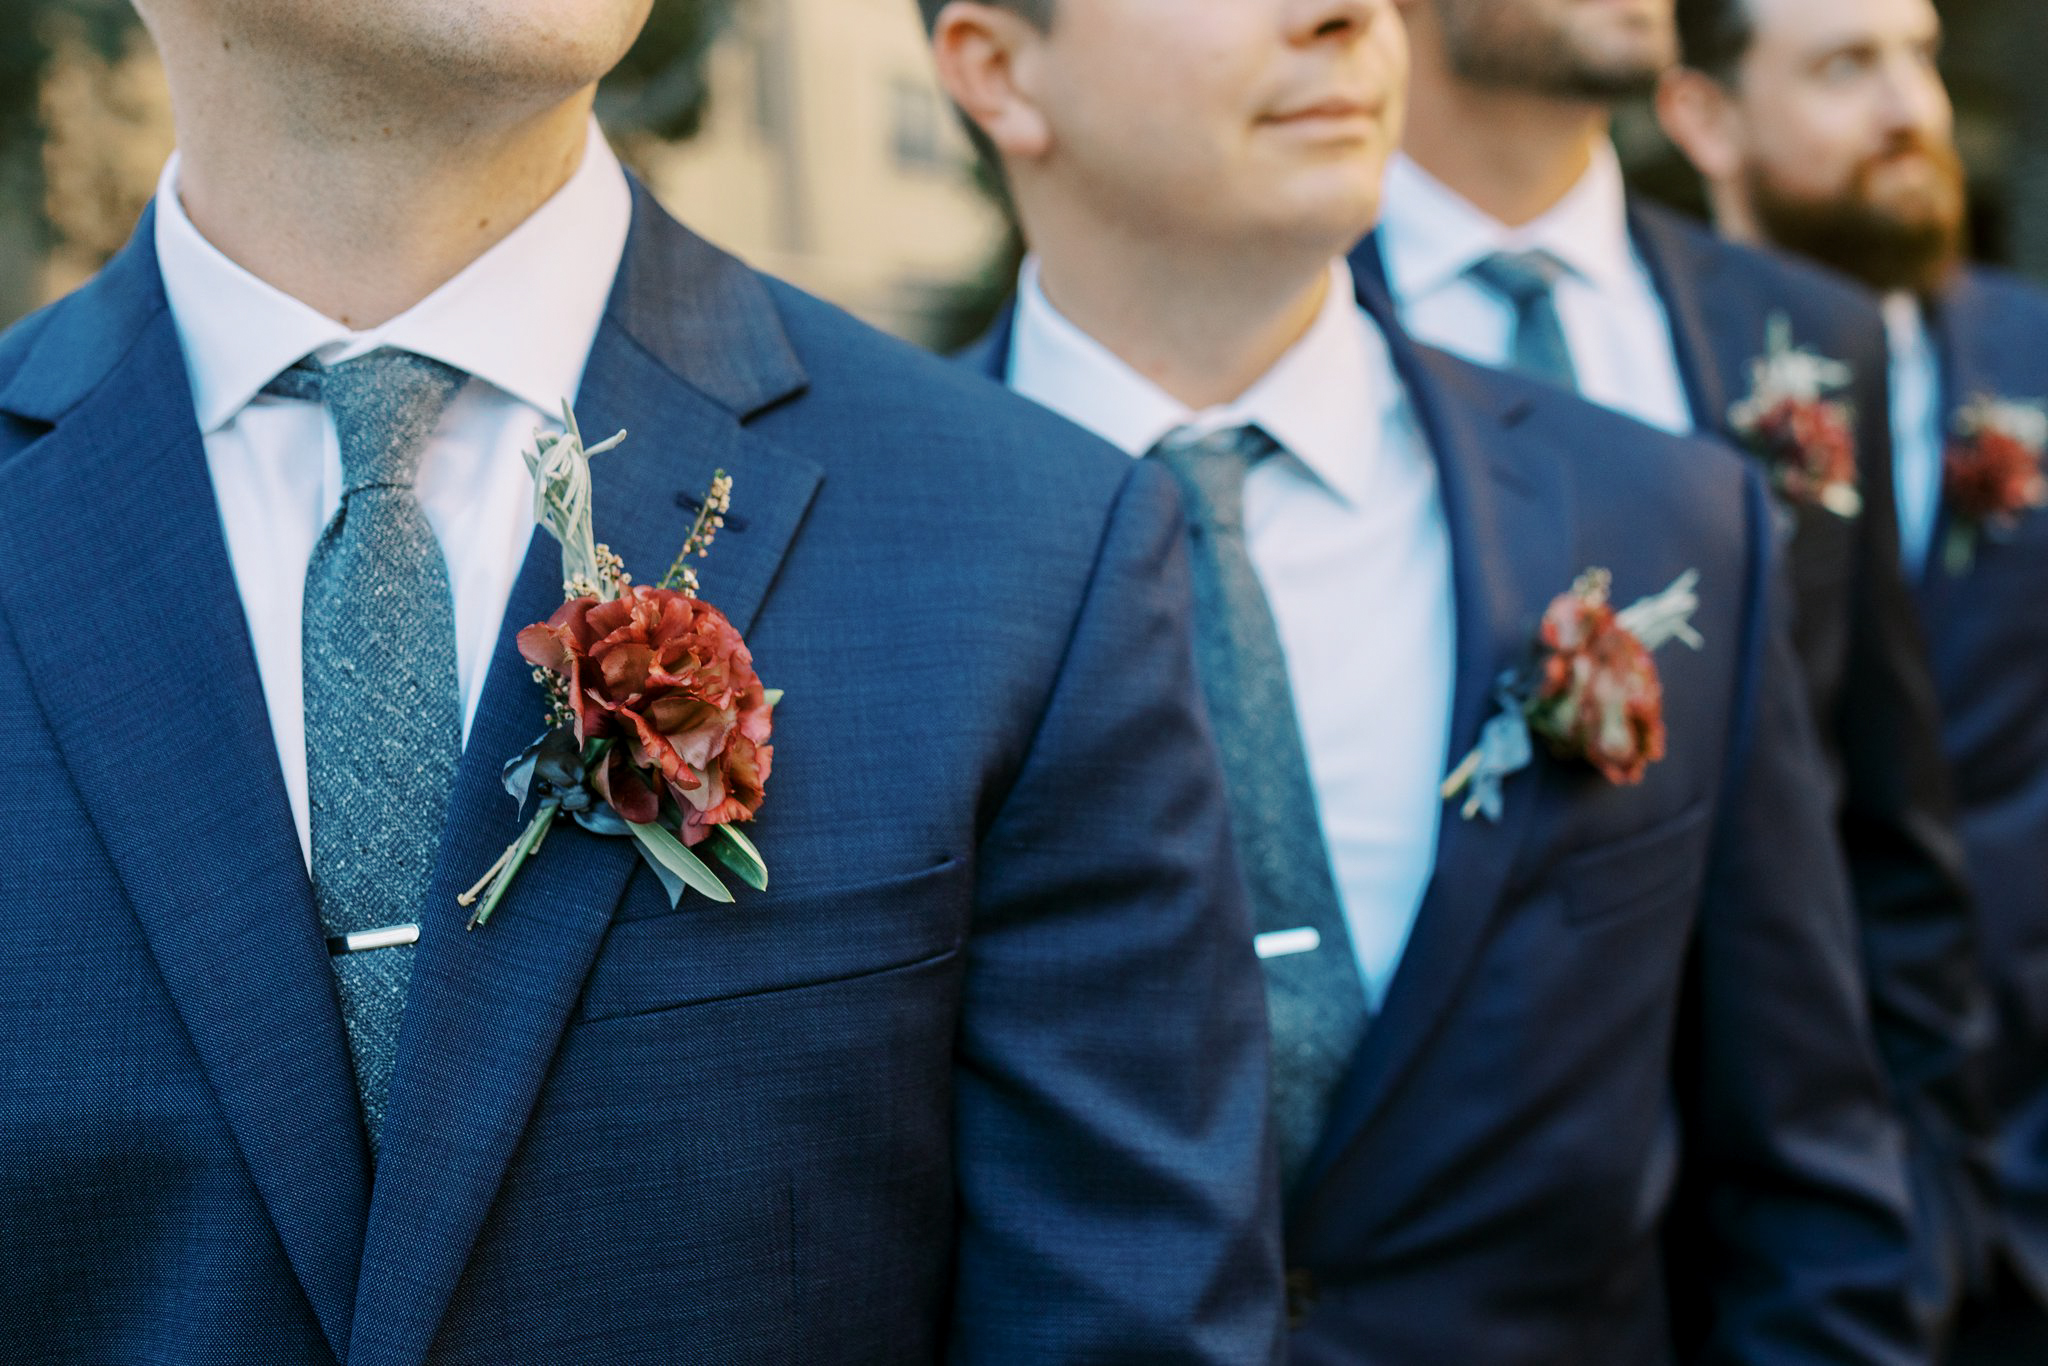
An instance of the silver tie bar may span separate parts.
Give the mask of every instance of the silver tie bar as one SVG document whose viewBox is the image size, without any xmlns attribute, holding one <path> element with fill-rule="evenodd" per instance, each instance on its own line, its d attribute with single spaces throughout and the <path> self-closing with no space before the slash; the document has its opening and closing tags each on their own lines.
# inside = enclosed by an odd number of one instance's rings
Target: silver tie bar
<svg viewBox="0 0 2048 1366">
<path fill-rule="evenodd" d="M 331 956 L 416 944 L 420 937 L 418 924 L 405 924 L 389 927 L 355 932 L 348 935 L 329 937 L 326 942 Z"/>
</svg>

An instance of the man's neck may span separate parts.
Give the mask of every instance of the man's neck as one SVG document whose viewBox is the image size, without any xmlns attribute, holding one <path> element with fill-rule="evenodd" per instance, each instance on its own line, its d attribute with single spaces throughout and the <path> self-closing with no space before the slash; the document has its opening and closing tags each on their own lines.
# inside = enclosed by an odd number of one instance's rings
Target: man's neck
<svg viewBox="0 0 2048 1366">
<path fill-rule="evenodd" d="M 1235 401 L 1266 375 L 1310 329 L 1328 297 L 1331 258 L 1298 261 L 1294 270 L 1279 269 L 1281 250 L 1236 270 L 1224 262 L 1202 261 L 1195 253 L 1163 249 L 1105 250 L 1105 235 L 1062 242 L 1035 236 L 1041 286 L 1049 302 L 1062 316 L 1177 401 L 1196 411 Z"/>
<path fill-rule="evenodd" d="M 551 107 L 492 120 L 370 110 L 353 117 L 322 119 L 264 110 L 260 92 L 245 86 L 238 92 L 216 87 L 179 102 L 179 200 L 195 226 L 216 248 L 252 274 L 353 329 L 373 327 L 409 309 L 495 245 L 568 181 L 584 154 L 592 92 L 587 90 Z"/>
<path fill-rule="evenodd" d="M 1543 216 L 1563 200 L 1588 172 L 1601 141 L 1610 135 L 1610 116 L 1604 106 L 1518 92 L 1479 89 L 1445 77 L 1414 86 L 1404 150 L 1423 170 L 1497 222 L 1516 228 Z"/>
</svg>

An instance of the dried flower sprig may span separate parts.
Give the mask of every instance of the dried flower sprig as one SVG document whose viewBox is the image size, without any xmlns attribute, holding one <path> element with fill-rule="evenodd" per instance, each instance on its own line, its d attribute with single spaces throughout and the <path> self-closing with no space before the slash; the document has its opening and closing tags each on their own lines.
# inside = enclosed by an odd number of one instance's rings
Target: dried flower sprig
<svg viewBox="0 0 2048 1366">
<path fill-rule="evenodd" d="M 660 587 L 684 592 L 695 597 L 699 590 L 698 579 L 690 561 L 707 557 L 718 532 L 724 529 L 731 502 L 732 480 L 722 468 L 716 471 L 682 548 L 660 583 Z"/>
</svg>

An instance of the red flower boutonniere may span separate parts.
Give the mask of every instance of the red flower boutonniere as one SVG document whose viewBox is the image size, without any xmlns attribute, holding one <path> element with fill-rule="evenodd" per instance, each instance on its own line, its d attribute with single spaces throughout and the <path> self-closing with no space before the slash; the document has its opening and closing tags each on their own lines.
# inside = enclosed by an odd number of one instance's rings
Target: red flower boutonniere
<svg viewBox="0 0 2048 1366">
<path fill-rule="evenodd" d="M 1662 682 L 1652 654 L 1673 638 L 1697 650 L 1704 644 L 1689 623 L 1698 606 L 1696 573 L 1689 571 L 1662 593 L 1617 612 L 1610 603 L 1611 574 L 1597 567 L 1581 575 L 1570 591 L 1553 599 L 1541 622 L 1536 663 L 1528 670 L 1506 674 L 1496 688 L 1501 710 L 1484 728 L 1478 745 L 1442 785 L 1446 801 L 1470 790 L 1461 815 L 1498 821 L 1503 806 L 1502 782 L 1533 761 L 1533 736 L 1540 736 L 1554 757 L 1587 762 L 1610 783 L 1626 786 L 1641 783 L 1649 766 L 1665 756 Z"/>
<path fill-rule="evenodd" d="M 525 862 L 536 854 L 558 817 L 569 816 L 591 833 L 633 838 L 675 905 L 688 888 L 721 903 L 735 900 L 718 875 L 692 850 L 702 847 L 750 887 L 766 889 L 768 872 L 759 852 L 738 827 L 759 811 L 772 762 L 772 712 L 782 694 L 763 688 L 741 635 L 718 609 L 700 599 L 692 560 L 706 556 L 730 506 L 731 480 L 718 471 L 679 555 L 657 587 L 634 585 L 618 557 L 593 538 L 589 459 L 620 444 L 625 432 L 586 450 L 573 413 L 564 404 L 565 435 L 539 434 L 527 460 L 536 482 L 536 520 L 562 545 L 565 604 L 550 617 L 519 632 L 518 647 L 549 696 L 549 731 L 506 765 L 503 783 L 522 808 L 537 795 L 540 804 L 524 831 L 460 902 L 474 907 L 470 929 L 487 922 Z"/>
<path fill-rule="evenodd" d="M 1769 470 L 1774 489 L 1787 504 L 1820 506 L 1847 520 L 1860 516 L 1862 508 L 1855 448 L 1853 408 L 1837 396 L 1853 378 L 1848 366 L 1792 344 L 1790 320 L 1779 314 L 1768 325 L 1766 354 L 1752 362 L 1752 392 L 1731 410 L 1730 421 L 1748 448 Z"/>
<path fill-rule="evenodd" d="M 1979 536 L 2008 534 L 2025 512 L 2048 505 L 2048 477 L 2044 477 L 2043 457 L 2048 448 L 2048 414 L 2039 403 L 2009 401 L 1978 395 L 1957 414 L 1955 435 L 1944 459 L 1943 498 L 1952 525 L 1945 543 L 1945 563 L 1950 575 L 1961 576 L 1973 565 Z"/>
</svg>

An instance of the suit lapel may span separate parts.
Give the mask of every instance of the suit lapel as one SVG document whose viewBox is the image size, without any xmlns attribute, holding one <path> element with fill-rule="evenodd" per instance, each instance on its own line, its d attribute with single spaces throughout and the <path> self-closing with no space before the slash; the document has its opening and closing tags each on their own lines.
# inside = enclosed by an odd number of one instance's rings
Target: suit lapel
<svg viewBox="0 0 2048 1366">
<path fill-rule="evenodd" d="M 456 898 L 516 836 L 522 822 L 500 783 L 500 768 L 542 729 L 543 698 L 513 642 L 518 630 L 549 615 L 561 602 L 559 549 L 537 533 L 513 594 L 461 766 L 422 929 L 388 1108 L 356 1304 L 351 1364 L 417 1363 L 424 1358 L 531 1111 L 582 985 L 637 858 L 631 841 L 596 838 L 567 823 L 555 829 L 487 927 L 470 935 Z M 642 583 L 657 579 L 678 551 L 693 515 L 681 501 L 702 494 L 719 468 L 733 477 L 736 518 L 701 571 L 704 595 L 745 631 L 761 605 L 822 477 L 818 466 L 744 428 L 743 419 L 798 390 L 805 381 L 759 278 L 667 221 L 642 193 L 614 296 L 592 350 L 576 408 L 591 441 L 624 427 L 629 441 L 593 462 L 595 528 Z"/>
<path fill-rule="evenodd" d="M 1504 448 L 1503 431 L 1528 417 L 1526 400 L 1503 405 L 1498 396 L 1474 389 L 1455 361 L 1412 345 L 1391 322 L 1383 300 L 1362 289 L 1361 298 L 1377 314 L 1437 464 L 1453 551 L 1458 656 L 1447 772 L 1470 750 L 1494 710 L 1497 679 L 1529 663 L 1543 610 L 1583 567 L 1571 564 L 1572 513 L 1561 467 L 1545 453 L 1515 463 Z M 1434 873 L 1387 998 L 1333 1100 L 1330 1122 L 1297 1195 L 1307 1194 L 1346 1152 L 1405 1068 L 1415 1060 L 1455 1000 L 1475 951 L 1495 914 L 1541 796 L 1542 763 L 1508 780 L 1502 821 L 1463 820 L 1455 802 L 1444 807 Z"/>
<path fill-rule="evenodd" d="M 1746 329 L 1740 317 L 1720 317 L 1725 285 L 1720 279 L 1723 256 L 1702 249 L 1701 243 L 1660 212 L 1632 203 L 1629 211 L 1630 233 L 1667 313 L 1675 352 L 1697 431 L 1729 436 L 1729 414 L 1747 380 L 1746 367 L 1750 356 L 1727 356 L 1717 346 L 1716 338 L 1742 338 Z M 1762 355 L 1766 339 L 1759 335 L 1753 339 L 1751 356 Z"/>
<path fill-rule="evenodd" d="M 369 1195 L 361 1127 L 333 985 L 191 403 L 183 355 L 154 261 L 152 219 L 145 217 L 135 239 L 94 285 L 58 309 L 0 402 L 0 408 L 54 427 L 7 468 L 0 504 L 0 600 L 69 772 L 119 878 L 292 1267 L 338 1357 L 345 1346 Z"/>
<path fill-rule="evenodd" d="M 956 358 L 959 362 L 999 383 L 1006 383 L 1016 319 L 1016 307 L 1014 301 L 1001 308 L 987 332 L 963 349 Z"/>
</svg>

